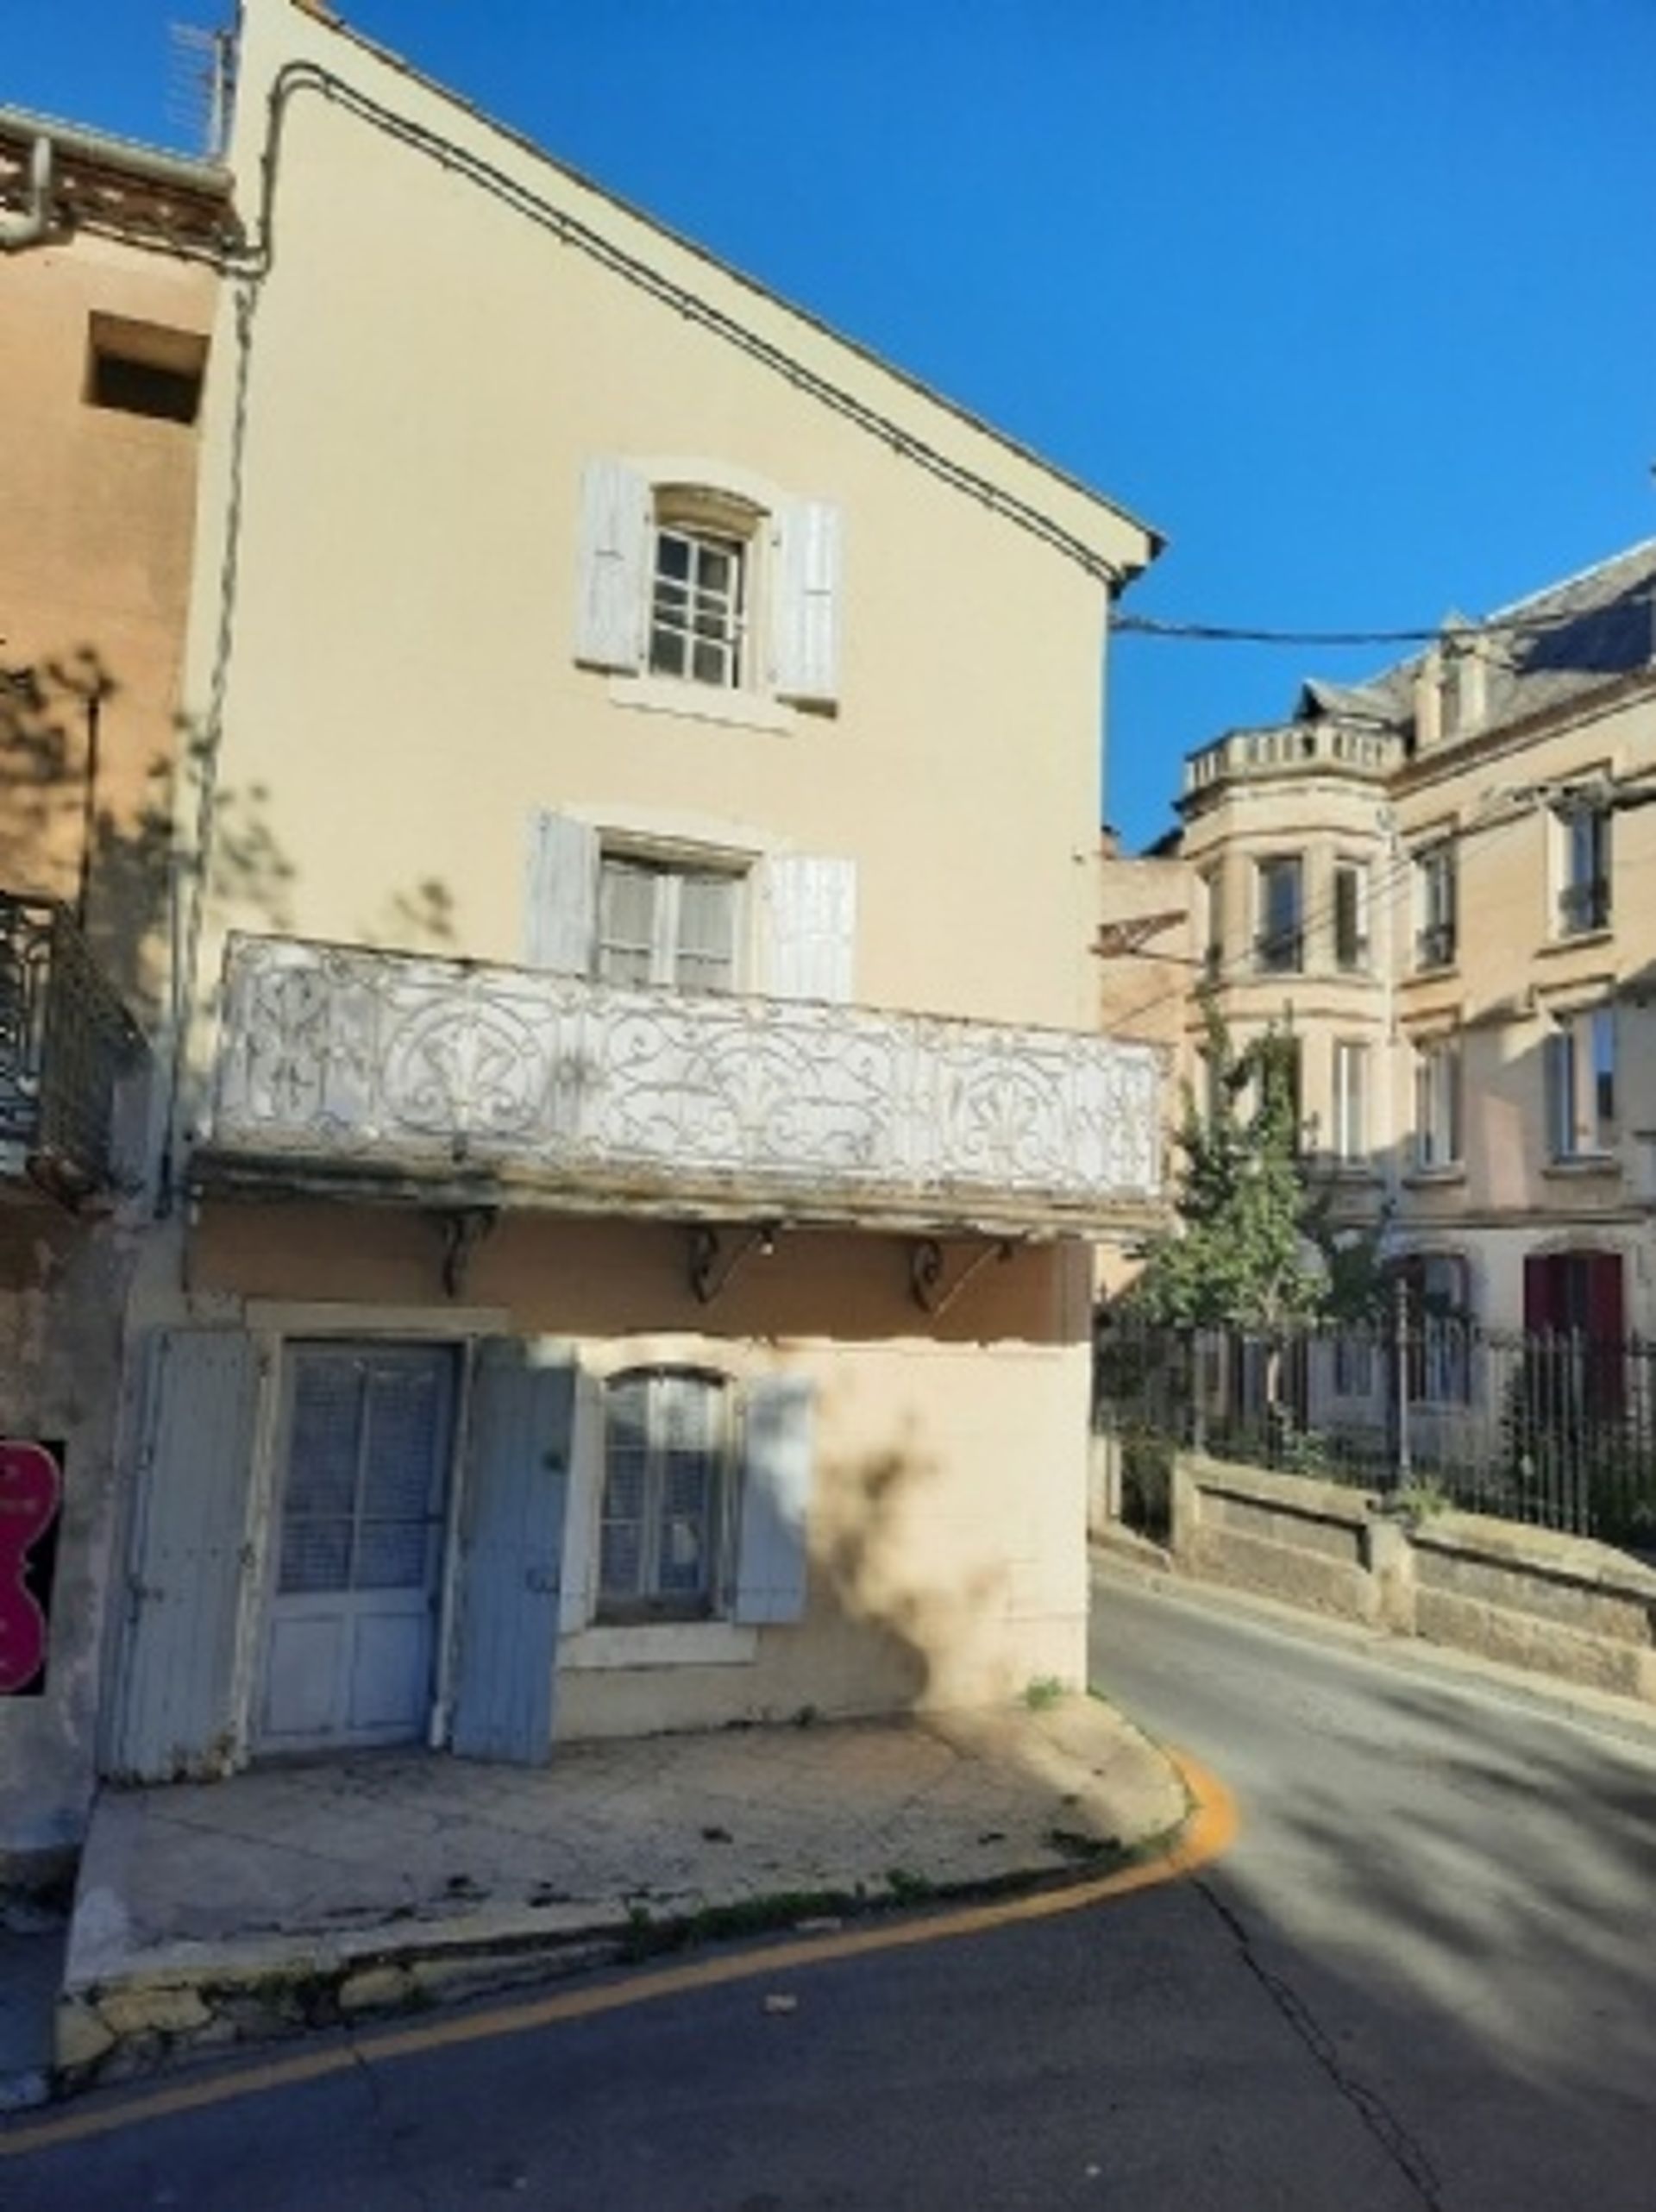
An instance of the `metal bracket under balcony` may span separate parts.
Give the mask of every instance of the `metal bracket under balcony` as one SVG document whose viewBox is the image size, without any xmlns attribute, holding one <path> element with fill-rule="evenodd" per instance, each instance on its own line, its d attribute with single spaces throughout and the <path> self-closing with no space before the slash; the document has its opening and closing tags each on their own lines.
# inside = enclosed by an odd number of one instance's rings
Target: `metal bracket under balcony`
<svg viewBox="0 0 1656 2212">
<path fill-rule="evenodd" d="M 112 1137 L 117 1087 L 141 1064 L 146 1048 L 136 1024 L 92 958 L 71 912 L 60 902 L 0 892 L 0 1181 L 27 1181 L 72 1206 L 110 1184 L 113 1178 Z"/>
<path fill-rule="evenodd" d="M 878 1224 L 913 1232 L 1095 1234 L 1145 1224 L 1158 1214 L 1160 1060 L 1153 1049 L 1094 1036 L 798 1002 L 618 988 L 574 977 L 282 939 L 234 937 L 229 946 L 212 1116 L 192 1169 L 198 1186 L 399 1199 L 427 1206 L 534 1205 L 687 1220 Z"/>
</svg>

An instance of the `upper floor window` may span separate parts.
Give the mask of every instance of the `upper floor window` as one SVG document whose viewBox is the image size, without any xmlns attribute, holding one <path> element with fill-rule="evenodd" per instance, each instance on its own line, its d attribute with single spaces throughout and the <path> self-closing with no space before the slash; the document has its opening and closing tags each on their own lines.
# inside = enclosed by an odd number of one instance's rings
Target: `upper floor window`
<svg viewBox="0 0 1656 2212">
<path fill-rule="evenodd" d="M 90 318 L 85 399 L 94 407 L 187 424 L 195 424 L 199 412 L 208 344 L 204 335 L 95 311 Z"/>
<path fill-rule="evenodd" d="M 1461 1056 L 1458 1040 L 1441 1038 L 1421 1046 L 1417 1052 L 1415 1068 L 1415 1120 L 1414 1164 L 1417 1169 L 1427 1171 L 1453 1166 L 1462 1159 L 1461 1099 Z"/>
<path fill-rule="evenodd" d="M 1299 855 L 1280 855 L 1258 861 L 1256 888 L 1256 965 L 1262 971 L 1276 973 L 1298 973 L 1303 965 L 1303 864 Z"/>
<path fill-rule="evenodd" d="M 662 515 L 656 528 L 649 653 L 649 671 L 729 688 L 743 682 L 747 604 L 748 547 L 742 538 Z"/>
<path fill-rule="evenodd" d="M 1352 1165 L 1365 1163 L 1370 1151 L 1369 1116 L 1371 1048 L 1365 1042 L 1337 1039 L 1333 1047 L 1333 1150 L 1339 1162 Z"/>
<path fill-rule="evenodd" d="M 1421 852 L 1415 862 L 1415 905 L 1416 915 L 1415 966 L 1426 970 L 1451 965 L 1456 958 L 1458 934 L 1457 846 L 1448 838 Z"/>
<path fill-rule="evenodd" d="M 646 817 L 605 827 L 549 810 L 530 818 L 524 953 L 530 966 L 630 987 L 662 987 L 695 992 L 761 990 L 774 997 L 844 1002 L 853 996 L 856 929 L 856 868 L 852 859 L 828 855 L 747 852 L 657 837 Z"/>
<path fill-rule="evenodd" d="M 1609 927 L 1611 917 L 1611 815 L 1604 805 L 1578 805 L 1559 812 L 1555 818 L 1555 839 L 1557 895 L 1556 922 L 1558 934 L 1565 937 Z"/>
<path fill-rule="evenodd" d="M 1199 936 L 1204 974 L 1210 979 L 1218 977 L 1223 965 L 1223 946 L 1219 872 L 1216 868 L 1200 872 L 1195 878 L 1195 895 Z"/>
<path fill-rule="evenodd" d="M 738 987 L 738 952 L 744 878 L 733 870 L 718 870 L 605 851 L 599 861 L 595 973 L 605 981 L 629 985 L 658 985 L 689 990 L 730 991 Z"/>
<path fill-rule="evenodd" d="M 1342 972 L 1361 972 L 1370 966 L 1369 903 L 1369 870 L 1361 863 L 1341 859 L 1335 864 L 1333 877 L 1333 926 L 1335 965 Z"/>
<path fill-rule="evenodd" d="M 1546 1089 L 1548 1153 L 1555 1161 L 1601 1156 L 1613 1150 L 1616 1138 L 1616 1028 L 1614 1008 L 1601 1006 L 1565 1016 L 1545 1042 Z"/>
<path fill-rule="evenodd" d="M 843 600 L 842 527 L 838 509 L 827 502 L 786 497 L 737 470 L 708 463 L 661 463 L 654 470 L 607 456 L 587 462 L 582 481 L 575 637 L 575 657 L 592 667 L 822 708 L 837 704 Z M 705 481 L 686 475 L 699 467 Z"/>
</svg>

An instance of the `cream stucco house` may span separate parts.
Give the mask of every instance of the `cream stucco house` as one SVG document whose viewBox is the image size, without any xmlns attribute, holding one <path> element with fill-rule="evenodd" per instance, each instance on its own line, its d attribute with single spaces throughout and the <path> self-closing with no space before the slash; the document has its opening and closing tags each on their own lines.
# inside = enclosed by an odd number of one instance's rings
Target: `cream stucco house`
<svg viewBox="0 0 1656 2212">
<path fill-rule="evenodd" d="M 1386 1223 L 1387 1243 L 1424 1299 L 1493 1329 L 1571 1329 L 1615 1340 L 1656 1328 L 1650 1222 L 1656 1196 L 1656 1031 L 1650 1014 L 1656 922 L 1647 895 L 1656 838 L 1656 544 L 1645 544 L 1476 623 L 1452 618 L 1431 649 L 1355 688 L 1308 683 L 1284 724 L 1230 732 L 1186 762 L 1179 851 L 1194 870 L 1207 978 L 1237 1034 L 1286 1020 L 1298 1041 L 1307 1142 L 1347 1221 Z"/>
<path fill-rule="evenodd" d="M 195 862 L 156 1148 L 163 1207 L 130 1308 L 131 1607 L 116 1643 L 103 1750 L 107 1771 L 152 1778 L 395 1740 L 529 1761 L 573 1737 L 995 1699 L 1084 1668 L 1084 1505 L 1092 1242 L 1140 1221 L 1158 1187 L 1157 1056 L 1097 1034 L 1094 951 L 1103 649 L 1109 603 L 1157 548 L 1133 518 L 292 0 L 249 0 L 229 160 L 251 242 L 214 331 L 186 688 L 209 786 L 178 832 Z M 257 838 L 223 833 L 256 800 Z"/>
</svg>

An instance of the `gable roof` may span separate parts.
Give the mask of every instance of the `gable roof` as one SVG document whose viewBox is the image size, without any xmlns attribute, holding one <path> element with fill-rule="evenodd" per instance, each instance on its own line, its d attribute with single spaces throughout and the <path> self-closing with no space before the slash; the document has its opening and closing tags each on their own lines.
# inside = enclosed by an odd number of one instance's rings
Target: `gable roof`
<svg viewBox="0 0 1656 2212">
<path fill-rule="evenodd" d="M 262 173 L 267 193 L 273 165 L 264 159 L 267 104 L 273 138 L 283 103 L 305 89 L 322 91 L 341 107 L 390 127 L 405 145 L 434 155 L 453 172 L 509 189 L 510 197 L 552 216 L 564 242 L 583 248 L 772 364 L 792 382 L 838 406 L 883 440 L 1024 526 L 1116 589 L 1140 572 L 1164 550 L 1164 537 L 1124 507 L 554 156 L 348 24 L 319 0 L 242 0 L 239 81 L 233 145 L 247 156 L 235 165 L 249 184 Z"/>
</svg>

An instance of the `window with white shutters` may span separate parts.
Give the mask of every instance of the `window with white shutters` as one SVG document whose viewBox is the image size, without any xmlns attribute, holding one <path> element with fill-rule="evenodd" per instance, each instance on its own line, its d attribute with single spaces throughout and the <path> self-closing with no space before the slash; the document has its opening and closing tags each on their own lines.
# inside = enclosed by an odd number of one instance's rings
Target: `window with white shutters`
<svg viewBox="0 0 1656 2212">
<path fill-rule="evenodd" d="M 637 986 L 657 985 L 693 991 L 730 991 L 737 989 L 739 930 L 743 880 L 738 873 L 605 851 L 599 864 L 595 973 L 605 982 Z"/>
<path fill-rule="evenodd" d="M 843 530 L 838 510 L 829 502 L 733 490 L 730 485 L 670 480 L 644 464 L 599 456 L 587 463 L 582 484 L 575 633 L 576 660 L 613 673 L 817 708 L 832 708 L 838 698 L 842 606 Z"/>
</svg>

